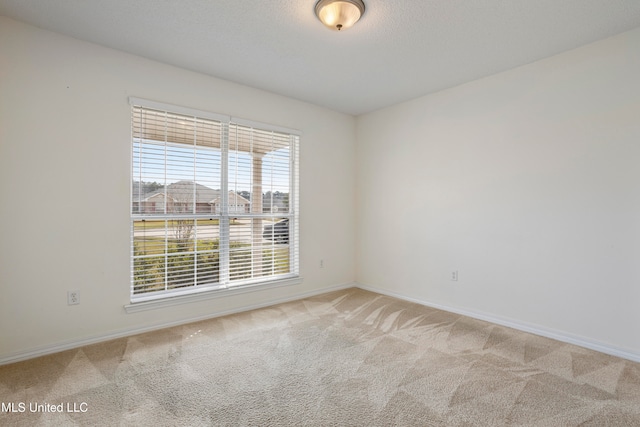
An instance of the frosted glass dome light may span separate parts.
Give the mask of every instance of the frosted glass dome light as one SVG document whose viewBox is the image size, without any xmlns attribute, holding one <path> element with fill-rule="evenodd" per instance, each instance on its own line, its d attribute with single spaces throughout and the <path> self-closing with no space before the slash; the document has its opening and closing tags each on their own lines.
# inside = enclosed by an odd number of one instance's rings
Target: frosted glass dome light
<svg viewBox="0 0 640 427">
<path fill-rule="evenodd" d="M 351 27 L 358 21 L 364 12 L 365 6 L 362 0 L 319 0 L 315 7 L 315 12 L 319 20 L 327 27 L 338 31 Z"/>
</svg>

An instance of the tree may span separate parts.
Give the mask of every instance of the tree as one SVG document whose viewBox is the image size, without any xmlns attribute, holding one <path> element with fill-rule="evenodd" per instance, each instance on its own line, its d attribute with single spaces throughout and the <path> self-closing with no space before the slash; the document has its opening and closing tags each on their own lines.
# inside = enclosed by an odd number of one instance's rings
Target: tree
<svg viewBox="0 0 640 427">
<path fill-rule="evenodd" d="M 195 223 L 193 219 L 174 219 L 172 223 L 177 252 L 183 252 L 191 249 L 191 240 L 193 233 Z M 168 211 L 172 213 L 192 213 L 193 209 L 193 191 L 180 191 L 184 189 L 177 189 L 169 195 L 173 202 L 167 204 Z"/>
</svg>

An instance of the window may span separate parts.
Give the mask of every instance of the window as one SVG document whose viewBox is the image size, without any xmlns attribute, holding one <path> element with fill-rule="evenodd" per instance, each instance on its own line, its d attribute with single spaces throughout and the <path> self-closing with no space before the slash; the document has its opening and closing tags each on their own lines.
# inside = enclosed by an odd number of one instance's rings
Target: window
<svg viewBox="0 0 640 427">
<path fill-rule="evenodd" d="M 131 252 L 132 264 L 131 301 L 138 302 L 205 291 L 263 284 L 298 276 L 298 154 L 299 134 L 294 131 L 219 115 L 131 98 L 132 111 Z"/>
</svg>

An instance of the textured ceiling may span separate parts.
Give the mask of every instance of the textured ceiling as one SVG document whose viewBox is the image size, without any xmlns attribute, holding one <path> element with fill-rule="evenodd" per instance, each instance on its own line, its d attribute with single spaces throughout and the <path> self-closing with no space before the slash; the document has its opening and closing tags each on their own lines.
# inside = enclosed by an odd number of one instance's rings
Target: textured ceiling
<svg viewBox="0 0 640 427">
<path fill-rule="evenodd" d="M 329 31 L 314 16 L 314 0 L 0 0 L 0 14 L 47 29 L 131 53 L 330 108 L 337 111 L 357 115 L 538 60 L 640 26 L 640 0 L 365 0 L 366 10 L 360 22 L 350 29 L 340 32 Z"/>
</svg>

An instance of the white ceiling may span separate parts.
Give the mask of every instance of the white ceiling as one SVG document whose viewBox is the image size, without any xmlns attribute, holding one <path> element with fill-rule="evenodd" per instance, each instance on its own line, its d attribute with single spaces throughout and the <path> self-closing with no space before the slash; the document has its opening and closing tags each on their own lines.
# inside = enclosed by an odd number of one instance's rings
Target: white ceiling
<svg viewBox="0 0 640 427">
<path fill-rule="evenodd" d="M 360 22 L 348 30 L 336 33 L 323 26 L 314 15 L 314 0 L 0 0 L 0 14 L 47 29 L 131 53 L 330 108 L 337 111 L 357 115 L 535 61 L 640 26 L 640 0 L 365 0 L 366 10 Z"/>
</svg>

